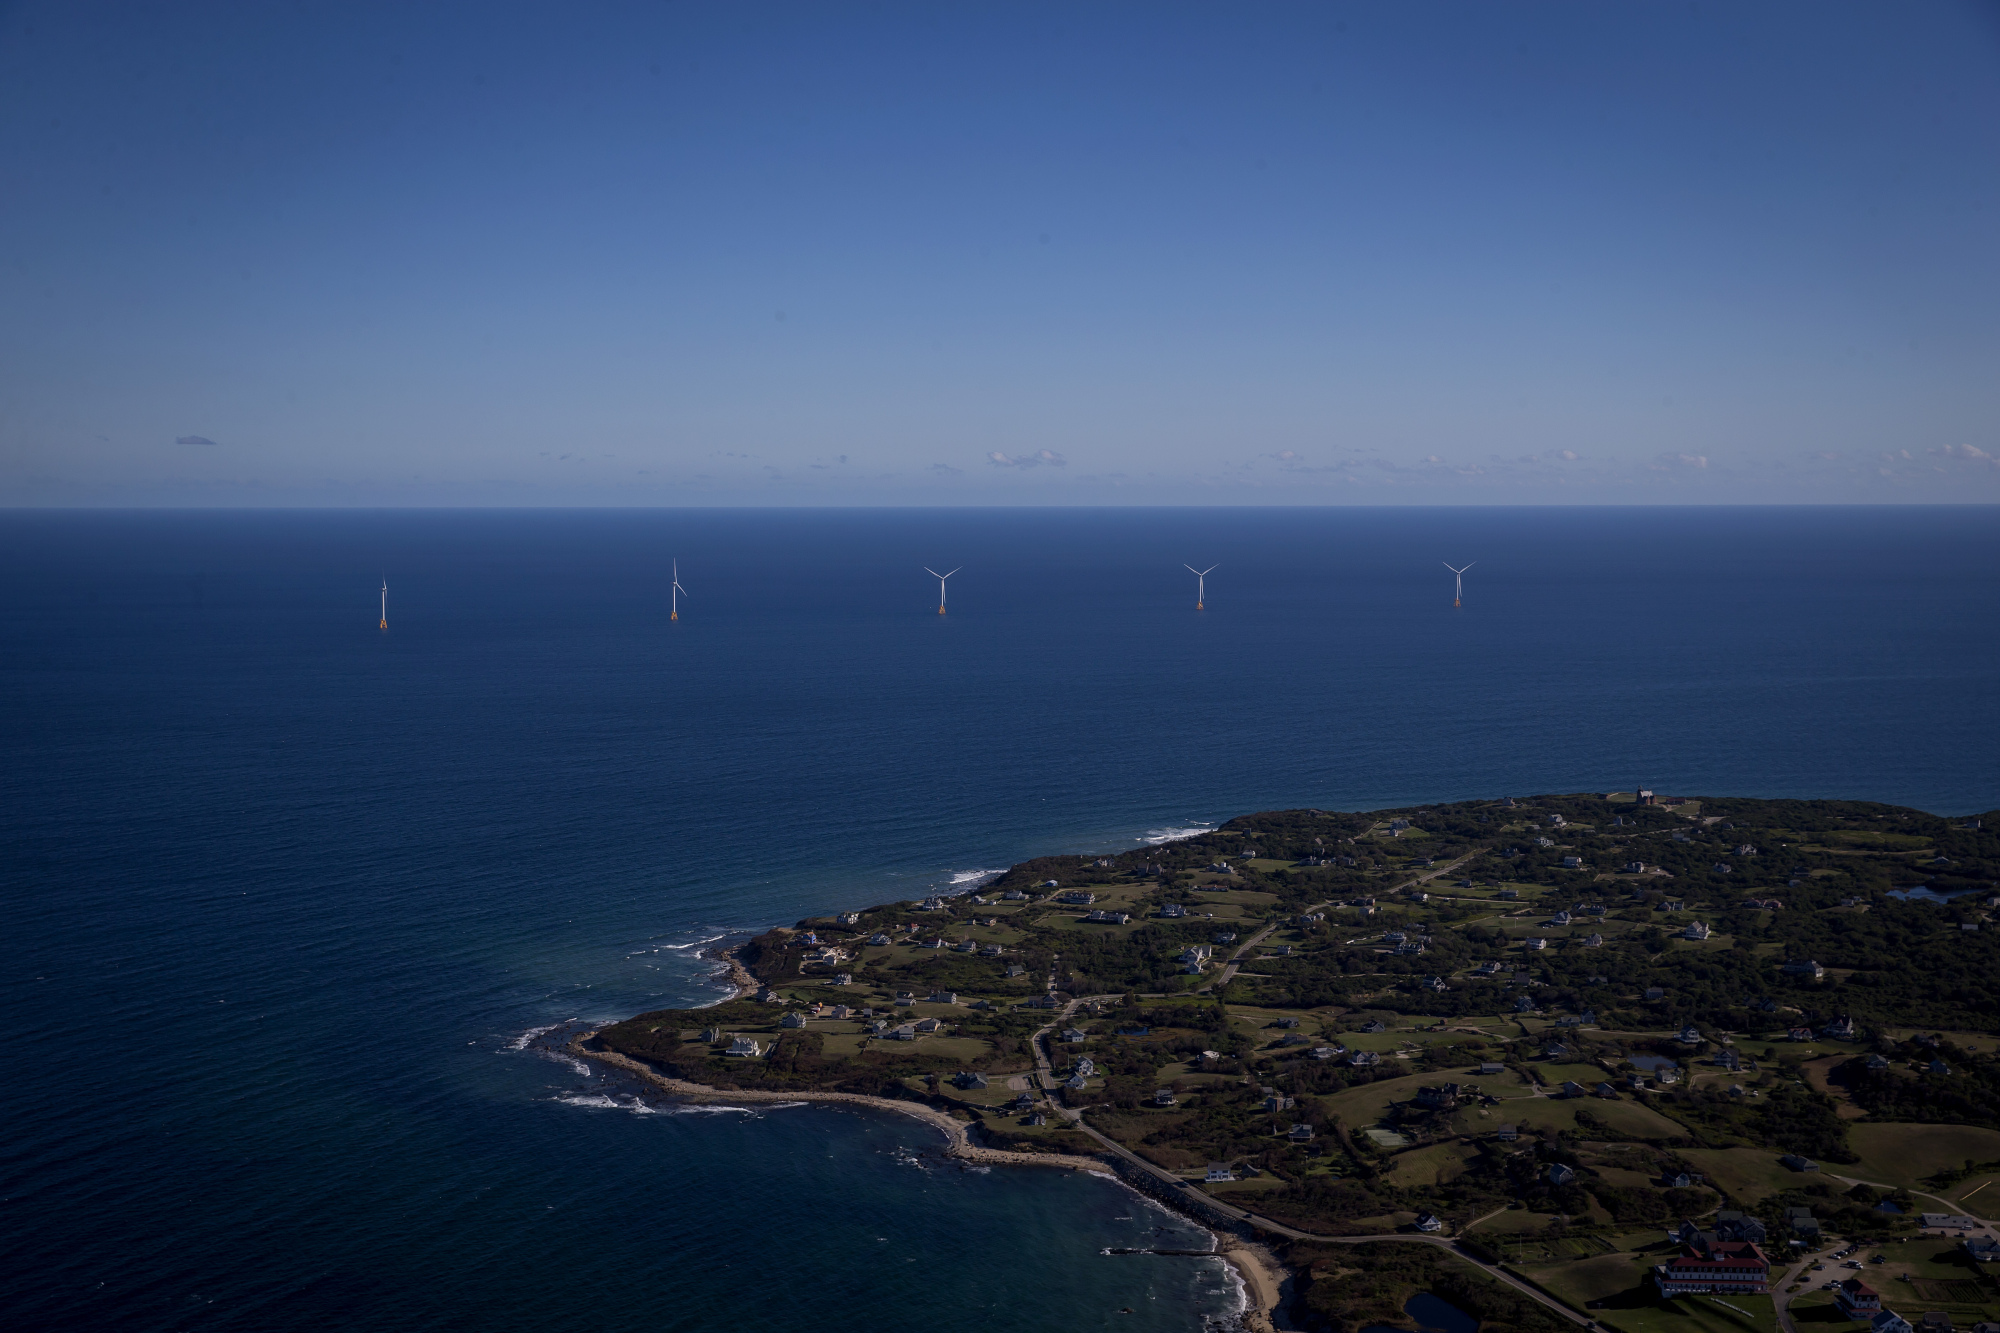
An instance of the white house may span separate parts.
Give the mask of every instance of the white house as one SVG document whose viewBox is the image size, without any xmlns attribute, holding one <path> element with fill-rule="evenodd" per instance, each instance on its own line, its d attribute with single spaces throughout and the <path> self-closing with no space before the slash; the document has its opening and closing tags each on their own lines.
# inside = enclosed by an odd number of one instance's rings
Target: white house
<svg viewBox="0 0 2000 1333">
<path fill-rule="evenodd" d="M 1208 1165 L 1205 1177 L 1205 1183 L 1216 1183 L 1227 1182 L 1235 1180 L 1235 1176 L 1226 1163 L 1212 1163 Z"/>
<path fill-rule="evenodd" d="M 785 1014 L 780 1021 L 781 1028 L 790 1029 L 804 1029 L 807 1025 L 807 1017 L 802 1013 L 796 1011 Z"/>
<path fill-rule="evenodd" d="M 1541 951 L 1547 948 L 1547 939 L 1540 937 L 1530 937 L 1524 941 L 1524 948 L 1533 951 Z"/>
<path fill-rule="evenodd" d="M 759 1043 L 753 1038 L 739 1035 L 733 1038 L 730 1048 L 726 1054 L 732 1057 L 744 1057 L 753 1058 L 761 1055 L 761 1049 Z"/>
<path fill-rule="evenodd" d="M 1711 928 L 1705 923 L 1697 921 L 1690 924 L 1682 931 L 1684 938 L 1691 940 L 1705 940 L 1710 937 Z"/>
</svg>

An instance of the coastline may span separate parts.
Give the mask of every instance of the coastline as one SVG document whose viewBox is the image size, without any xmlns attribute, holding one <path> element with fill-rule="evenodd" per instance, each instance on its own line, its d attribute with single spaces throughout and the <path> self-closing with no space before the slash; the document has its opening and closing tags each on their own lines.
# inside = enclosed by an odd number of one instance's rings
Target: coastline
<svg viewBox="0 0 2000 1333">
<path fill-rule="evenodd" d="M 968 1125 L 934 1108 L 914 1102 L 852 1093 L 816 1091 L 788 1092 L 720 1089 L 662 1075 L 651 1067 L 616 1052 L 589 1048 L 595 1029 L 574 1034 L 563 1047 L 569 1054 L 614 1068 L 686 1100 L 784 1104 L 819 1102 L 861 1105 L 917 1118 L 946 1137 L 945 1156 L 965 1162 L 990 1166 L 1031 1166 L 1085 1172 L 1126 1184 L 1114 1167 L 1100 1157 L 1002 1151 L 971 1143 Z M 1215 1238 L 1216 1253 L 1238 1277 L 1243 1307 L 1238 1316 L 1248 1333 L 1276 1333 L 1275 1314 L 1289 1272 L 1269 1247 L 1223 1230 L 1154 1194 L 1147 1196 L 1206 1230 Z M 755 991 L 755 984 L 731 950 L 716 955 L 727 960 L 739 995 Z"/>
<path fill-rule="evenodd" d="M 591 1049 L 584 1044 L 596 1036 L 595 1030 L 575 1034 L 564 1048 L 568 1053 L 616 1068 L 686 1100 L 792 1104 L 818 1102 L 861 1105 L 912 1116 L 940 1131 L 947 1138 L 946 1156 L 983 1165 L 1032 1165 L 1084 1171 L 1116 1178 L 1116 1172 L 1098 1157 L 1014 1152 L 987 1148 L 971 1143 L 967 1125 L 936 1109 L 915 1102 L 851 1093 L 820 1091 L 785 1092 L 719 1089 L 665 1076 L 638 1061 L 614 1052 Z"/>
<path fill-rule="evenodd" d="M 755 993 L 758 988 L 756 980 L 743 965 L 738 956 L 741 942 L 710 952 L 704 948 L 699 956 L 709 957 L 725 965 L 729 983 L 735 987 L 734 994 L 701 1007 L 709 1007 Z"/>
</svg>

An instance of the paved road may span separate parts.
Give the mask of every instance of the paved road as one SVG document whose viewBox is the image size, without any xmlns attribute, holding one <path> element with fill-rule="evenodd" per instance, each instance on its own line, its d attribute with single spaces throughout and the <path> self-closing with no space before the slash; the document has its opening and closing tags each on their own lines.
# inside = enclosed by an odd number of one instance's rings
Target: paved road
<svg viewBox="0 0 2000 1333">
<path fill-rule="evenodd" d="M 1195 1194 L 1203 1205 L 1228 1218 L 1270 1234 L 1290 1239 L 1332 1244 L 1350 1244 L 1368 1241 L 1397 1241 L 1429 1244 L 1449 1251 L 1575 1323 L 1587 1326 L 1591 1321 L 1529 1283 L 1461 1249 L 1453 1239 L 1438 1236 L 1395 1233 L 1348 1236 L 1326 1236 L 1304 1231 L 1220 1201 L 1205 1192 L 1195 1191 L 1192 1183 L 1138 1156 L 1085 1122 L 1083 1112 L 1058 1102 L 1059 1090 L 1044 1039 L 1081 1004 L 1093 1000 L 1116 1000 L 1116 995 L 1073 998 L 1056 1018 L 1033 1034 L 1031 1042 L 1038 1073 L 1051 1096 L 1051 1106 L 1060 1118 L 1174 1193 Z"/>
<path fill-rule="evenodd" d="M 1973 1214 L 1964 1204 L 1953 1204 L 1935 1195 L 1916 1191 L 1908 1191 L 1917 1197 L 1931 1199 L 1939 1205 L 1940 1211 L 1970 1217 L 1982 1227 L 2000 1227 L 2000 1222 Z M 1822 1165 L 1822 1174 L 1851 1185 L 1864 1185 L 1887 1191 L 1893 1191 L 1901 1187 L 1842 1176 L 1828 1171 Z"/>
<path fill-rule="evenodd" d="M 1429 1244 L 1454 1254 L 1579 1326 L 1590 1326 L 1593 1321 L 1520 1278 L 1463 1250 L 1454 1239 L 1439 1236 L 1395 1233 L 1348 1236 L 1327 1236 L 1304 1231 L 1223 1202 L 1204 1192 L 1198 1194 L 1203 1205 L 1232 1220 L 1276 1236 L 1328 1244 L 1351 1244 L 1372 1241 L 1394 1241 Z M 1082 1112 L 1063 1104 L 1046 1043 L 1047 1036 L 1069 1019 L 1078 1006 L 1086 1002 L 1119 999 L 1114 995 L 1072 998 L 1055 1018 L 1032 1034 L 1031 1045 L 1041 1086 L 1050 1094 L 1051 1106 L 1063 1121 L 1098 1142 L 1101 1146 L 1174 1192 L 1192 1192 L 1194 1184 L 1147 1161 L 1086 1123 Z M 1211 987 L 1226 985 L 1236 974 L 1244 957 L 1284 923 L 1275 920 L 1240 945 Z M 1385 890 L 1394 894 L 1450 873 L 1483 852 L 1478 850 Z M 1330 904 L 1321 903 L 1306 907 L 1305 912 L 1318 911 Z M 1054 989 L 1055 973 L 1052 968 L 1049 988 Z"/>
<path fill-rule="evenodd" d="M 1809 1255 L 1803 1257 L 1780 1276 L 1774 1277 L 1770 1284 L 1770 1292 L 1773 1302 L 1776 1319 L 1781 1333 L 1797 1333 L 1789 1308 L 1792 1295 L 1787 1290 L 1792 1283 L 1798 1281 L 1817 1256 Z"/>
</svg>

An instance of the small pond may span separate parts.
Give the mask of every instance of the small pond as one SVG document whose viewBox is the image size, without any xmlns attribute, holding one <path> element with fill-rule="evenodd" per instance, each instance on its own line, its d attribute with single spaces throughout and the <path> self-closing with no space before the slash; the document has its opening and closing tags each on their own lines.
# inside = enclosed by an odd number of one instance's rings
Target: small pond
<svg viewBox="0 0 2000 1333">
<path fill-rule="evenodd" d="M 1478 1333 L 1479 1321 L 1431 1293 L 1419 1292 L 1404 1307 L 1404 1313 L 1413 1319 L 1424 1333 Z M 1373 1325 L 1362 1329 L 1360 1333 L 1408 1333 L 1408 1331 L 1381 1325 Z"/>
<path fill-rule="evenodd" d="M 1888 891 L 1885 896 L 1891 899 L 1902 901 L 1938 904 L 1947 903 L 1956 898 L 1970 894 L 1984 892 L 1979 888 L 1970 888 L 1941 893 L 1927 886 L 1916 886 L 1911 888 Z"/>
<path fill-rule="evenodd" d="M 1638 1069 L 1656 1072 L 1661 1069 L 1677 1067 L 1678 1063 L 1675 1059 L 1663 1056 L 1646 1054 L 1637 1054 L 1626 1057 Z"/>
</svg>

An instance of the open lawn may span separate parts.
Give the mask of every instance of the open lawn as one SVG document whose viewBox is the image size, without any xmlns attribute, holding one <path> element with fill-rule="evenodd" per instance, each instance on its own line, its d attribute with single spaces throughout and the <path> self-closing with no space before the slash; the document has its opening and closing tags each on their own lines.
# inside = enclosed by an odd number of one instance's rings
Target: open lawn
<svg viewBox="0 0 2000 1333">
<path fill-rule="evenodd" d="M 2000 1160 L 2000 1131 L 1966 1126 L 1880 1123 L 1856 1123 L 1849 1126 L 1849 1146 L 1863 1160 L 1852 1165 L 1830 1165 L 1827 1169 L 1853 1178 L 1923 1190 L 1922 1178 L 1943 1169 L 1961 1167 L 1966 1159 L 1981 1162 Z M 1961 1182 L 1960 1191 L 1970 1191 L 1986 1177 Z M 1982 1214 L 1988 1216 L 2000 1213 L 2000 1200 L 1996 1200 Z"/>
<path fill-rule="evenodd" d="M 1422 1188 L 1445 1183 L 1461 1175 L 1476 1151 L 1470 1144 L 1454 1142 L 1428 1146 L 1399 1154 L 1384 1167 L 1384 1174 L 1390 1183 L 1399 1188 Z"/>
<path fill-rule="evenodd" d="M 1603 1253 L 1595 1246 L 1589 1256 L 1563 1260 L 1562 1247 L 1580 1245 L 1579 1241 L 1555 1242 L 1550 1246 L 1538 1246 L 1533 1242 L 1503 1246 L 1510 1262 L 1537 1283 L 1581 1309 L 1587 1302 L 1635 1291 L 1645 1283 L 1652 1256 L 1636 1259 L 1631 1253 Z M 1557 1260 L 1551 1263 L 1535 1252 L 1539 1248 L 1545 1253 L 1553 1247 Z"/>
<path fill-rule="evenodd" d="M 1778 1326 L 1770 1296 L 1733 1295 L 1724 1297 L 1685 1296 L 1664 1302 L 1656 1301 L 1621 1309 L 1615 1304 L 1593 1312 L 1603 1326 L 1621 1333 L 1777 1333 Z"/>
<path fill-rule="evenodd" d="M 1494 1214 L 1482 1221 L 1469 1232 L 1490 1243 L 1511 1237 L 1542 1233 L 1554 1219 L 1554 1215 L 1539 1213 L 1523 1207 Z"/>
<path fill-rule="evenodd" d="M 1889 1261 L 1881 1266 L 1868 1265 L 1868 1281 L 1884 1294 L 1885 1303 L 1894 1309 L 1940 1309 L 1952 1314 L 1961 1325 L 2000 1315 L 2000 1284 L 1983 1267 L 1967 1261 L 1954 1243 L 1925 1238 L 1917 1238 L 1880 1249 Z"/>
<path fill-rule="evenodd" d="M 1405 1101 L 1411 1099 L 1420 1085 L 1437 1083 L 1455 1076 L 1442 1073 L 1427 1073 L 1382 1080 L 1359 1087 L 1348 1089 L 1321 1100 L 1326 1109 L 1350 1127 L 1363 1127 L 1374 1124 L 1385 1116 L 1390 1101 Z M 1504 1087 L 1519 1088 L 1514 1075 L 1509 1073 L 1481 1079 L 1481 1087 L 1496 1091 Z"/>
<path fill-rule="evenodd" d="M 1708 1176 L 1708 1180 L 1741 1204 L 1750 1205 L 1781 1190 L 1820 1180 L 1819 1174 L 1794 1172 L 1777 1161 L 1778 1154 L 1772 1150 L 1752 1148 L 1688 1149 L 1680 1154 Z"/>
<path fill-rule="evenodd" d="M 1502 1113 L 1523 1130 L 1575 1129 L 1577 1112 L 1587 1110 L 1605 1124 L 1621 1132 L 1648 1139 L 1668 1139 L 1686 1134 L 1684 1127 L 1635 1100 L 1606 1101 L 1594 1098 L 1568 1099 L 1543 1098 L 1528 1102 L 1510 1102 L 1489 1115 Z"/>
</svg>

